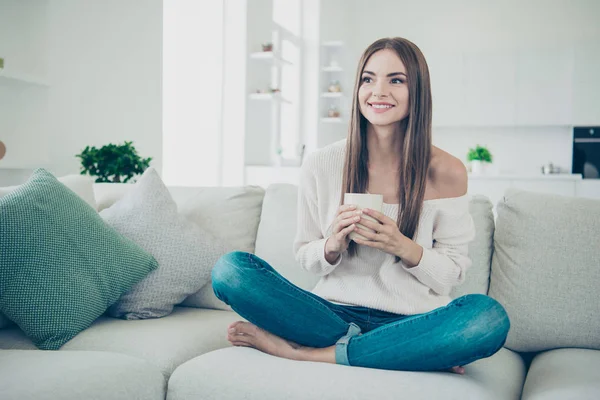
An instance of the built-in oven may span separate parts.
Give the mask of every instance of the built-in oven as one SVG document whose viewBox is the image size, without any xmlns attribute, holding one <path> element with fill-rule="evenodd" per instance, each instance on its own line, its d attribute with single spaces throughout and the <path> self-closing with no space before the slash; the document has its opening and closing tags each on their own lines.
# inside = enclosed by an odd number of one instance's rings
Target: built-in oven
<svg viewBox="0 0 600 400">
<path fill-rule="evenodd" d="M 582 174 L 583 179 L 600 179 L 600 126 L 591 126 L 589 127 L 574 127 L 573 151 L 572 174 Z"/>
</svg>

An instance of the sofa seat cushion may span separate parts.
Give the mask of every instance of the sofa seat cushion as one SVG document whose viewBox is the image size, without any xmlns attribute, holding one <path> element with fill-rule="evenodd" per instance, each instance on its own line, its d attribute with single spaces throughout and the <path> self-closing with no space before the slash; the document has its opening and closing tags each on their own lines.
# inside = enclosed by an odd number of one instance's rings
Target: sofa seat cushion
<svg viewBox="0 0 600 400">
<path fill-rule="evenodd" d="M 215 351 L 196 358 L 180 366 L 170 378 L 168 400 L 199 399 L 209 400 L 248 399 L 272 400 L 287 399 L 414 399 L 504 399 L 519 400 L 525 376 L 525 366 L 521 356 L 504 348 L 490 358 L 480 360 L 465 367 L 466 374 L 462 376 L 446 372 L 411 372 L 383 370 L 310 362 L 300 362 L 274 357 L 250 348 L 232 347 Z"/>
<path fill-rule="evenodd" d="M 124 355 L 105 352 L 17 350 L 0 350 L 0 392 L 3 400 L 42 400 L 46 399 L 77 400 L 83 399 L 94 400 L 164 399 L 166 391 L 166 380 L 157 368 L 143 360 Z"/>
<path fill-rule="evenodd" d="M 523 391 L 523 400 L 561 400 L 565 399 L 596 400 L 600 397 L 600 351 L 584 349 L 558 349 L 541 353 L 535 356 L 530 367 Z"/>
<path fill-rule="evenodd" d="M 195 357 L 210 351 L 230 346 L 227 340 L 227 326 L 233 322 L 243 319 L 234 312 L 180 307 L 175 307 L 174 312 L 167 317 L 155 319 L 137 320 L 122 320 L 104 316 L 95 321 L 93 325 L 65 344 L 60 351 L 71 350 L 83 350 L 106 351 L 124 354 L 144 359 L 156 366 L 168 378 L 177 366 Z M 0 330 L 0 349 L 35 349 L 35 345 L 16 327 Z"/>
</svg>

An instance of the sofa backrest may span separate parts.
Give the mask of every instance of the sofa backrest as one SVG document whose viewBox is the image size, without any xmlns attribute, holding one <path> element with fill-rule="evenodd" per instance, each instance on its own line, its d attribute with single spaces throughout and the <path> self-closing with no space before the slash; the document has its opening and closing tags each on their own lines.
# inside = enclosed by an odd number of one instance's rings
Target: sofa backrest
<svg viewBox="0 0 600 400">
<path fill-rule="evenodd" d="M 232 249 L 250 252 L 255 252 L 256 231 L 257 233 L 265 190 L 256 186 L 246 186 L 244 187 L 169 187 L 170 192 L 178 207 L 180 213 L 210 233 L 230 244 Z M 109 207 L 121 198 L 134 186 L 130 184 L 103 183 L 94 185 L 98 212 Z"/>
<path fill-rule="evenodd" d="M 256 254 L 272 265 L 276 270 L 293 283 L 306 290 L 312 290 L 319 278 L 303 270 L 295 260 L 295 256 L 293 252 L 293 242 L 296 231 L 297 186 L 286 184 L 273 184 L 267 188 L 263 204 L 261 219 L 258 229 L 256 245 Z M 494 230 L 494 221 L 491 202 L 485 196 L 473 196 L 470 203 L 470 211 L 474 220 L 476 231 L 476 239 L 470 244 L 469 253 L 473 263 L 467 274 L 465 282 L 453 290 L 452 296 L 456 297 L 468 293 L 487 293 L 490 273 L 490 263 L 492 252 L 492 241 Z"/>
<path fill-rule="evenodd" d="M 600 201 L 596 200 L 526 192 L 512 189 L 508 191 L 498 205 L 490 290 L 489 294 L 503 304 L 509 315 L 511 326 L 505 346 L 516 351 L 529 352 L 564 347 L 577 347 L 600 349 L 600 248 Z"/>
</svg>

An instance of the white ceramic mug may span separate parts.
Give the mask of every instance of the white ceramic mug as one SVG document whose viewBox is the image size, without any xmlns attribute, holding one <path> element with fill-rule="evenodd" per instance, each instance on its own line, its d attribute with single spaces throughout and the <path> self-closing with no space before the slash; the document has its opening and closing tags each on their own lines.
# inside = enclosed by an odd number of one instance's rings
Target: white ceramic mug
<svg viewBox="0 0 600 400">
<path fill-rule="evenodd" d="M 351 193 L 344 193 L 344 204 L 353 205 L 357 206 L 356 210 L 367 208 L 380 212 L 382 212 L 383 199 L 383 195 L 377 194 Z M 367 238 L 353 231 L 348 235 L 350 239 L 359 238 L 359 239 L 368 240 Z M 373 230 L 357 223 L 356 226 L 362 229 L 373 232 Z M 362 218 L 376 222 L 376 220 L 367 215 L 363 214 Z"/>
</svg>

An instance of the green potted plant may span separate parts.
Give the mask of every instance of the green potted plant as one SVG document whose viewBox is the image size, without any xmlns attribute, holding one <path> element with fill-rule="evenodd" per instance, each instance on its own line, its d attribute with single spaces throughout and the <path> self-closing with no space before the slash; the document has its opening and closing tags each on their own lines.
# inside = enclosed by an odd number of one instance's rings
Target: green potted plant
<svg viewBox="0 0 600 400">
<path fill-rule="evenodd" d="M 79 154 L 75 156 L 81 159 L 81 174 L 84 175 L 88 174 L 97 177 L 96 182 L 127 183 L 137 175 L 141 174 L 147 169 L 152 158 L 141 158 L 132 143 L 126 141 L 121 145 L 109 144 L 101 147 L 100 149 L 88 146 Z"/>
<path fill-rule="evenodd" d="M 478 145 L 474 148 L 470 148 L 467 155 L 467 159 L 470 163 L 471 167 L 471 172 L 474 174 L 482 174 L 485 170 L 487 165 L 492 163 L 492 155 L 489 150 L 485 147 Z"/>
</svg>

